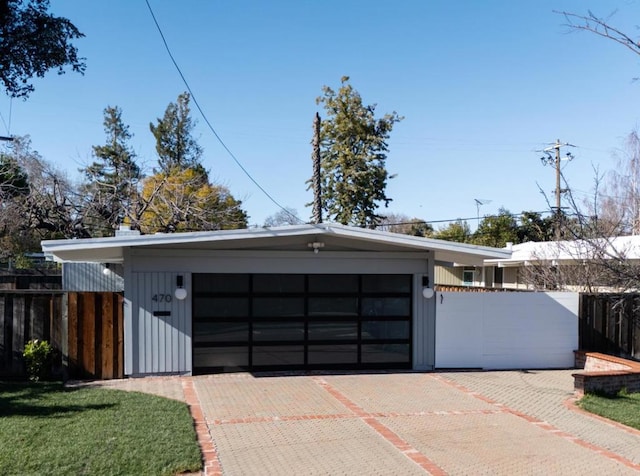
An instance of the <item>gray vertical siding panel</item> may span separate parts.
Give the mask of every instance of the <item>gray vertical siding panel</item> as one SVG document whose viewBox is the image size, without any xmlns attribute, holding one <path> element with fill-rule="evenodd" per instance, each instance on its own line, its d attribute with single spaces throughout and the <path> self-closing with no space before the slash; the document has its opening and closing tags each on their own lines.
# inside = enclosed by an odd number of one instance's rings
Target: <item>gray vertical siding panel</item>
<svg viewBox="0 0 640 476">
<path fill-rule="evenodd" d="M 124 289 L 124 271 L 121 264 L 110 264 L 108 273 L 104 273 L 105 266 L 101 263 L 62 263 L 62 275 L 63 289 L 68 291 L 85 292 L 102 292 L 106 291 L 117 292 L 122 292 Z"/>
<path fill-rule="evenodd" d="M 188 273 L 141 272 L 132 274 L 137 290 L 134 301 L 137 305 L 133 313 L 134 323 L 137 318 L 138 325 L 134 325 L 134 331 L 138 334 L 134 340 L 137 344 L 137 366 L 134 370 L 135 374 L 191 372 L 190 305 L 190 277 Z M 184 284 L 188 291 L 189 295 L 184 301 L 180 301 L 175 298 L 176 278 L 179 273 L 184 277 Z M 170 311 L 168 316 L 153 315 L 154 311 Z M 164 301 L 160 300 L 153 301 L 153 296 L 165 295 Z"/>
<path fill-rule="evenodd" d="M 186 360 L 184 367 L 185 371 L 192 372 L 192 303 L 192 274 L 190 273 L 185 275 L 185 285 L 188 292 L 188 295 L 185 301 L 184 317 L 185 323 L 185 339 L 181 342 L 184 347 L 181 353 L 181 358 L 184 356 Z"/>
</svg>

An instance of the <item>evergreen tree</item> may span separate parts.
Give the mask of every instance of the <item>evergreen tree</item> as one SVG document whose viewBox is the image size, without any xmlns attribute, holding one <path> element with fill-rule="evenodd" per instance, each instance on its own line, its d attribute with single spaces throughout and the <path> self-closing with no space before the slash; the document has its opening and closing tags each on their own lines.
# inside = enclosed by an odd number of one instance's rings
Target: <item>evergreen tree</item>
<svg viewBox="0 0 640 476">
<path fill-rule="evenodd" d="M 189 168 L 200 168 L 204 172 L 200 162 L 203 150 L 192 135 L 195 123 L 190 116 L 190 110 L 189 106 L 190 96 L 186 91 L 178 96 L 176 103 L 169 103 L 162 119 L 158 118 L 156 126 L 150 122 L 150 129 L 156 140 L 156 149 L 158 156 L 158 162 L 161 172 L 168 173 L 174 168 L 183 170 Z"/>
<path fill-rule="evenodd" d="M 203 150 L 192 135 L 195 123 L 190 116 L 189 102 L 190 96 L 186 92 L 178 96 L 177 102 L 169 104 L 162 119 L 158 119 L 156 125 L 150 124 L 150 128 L 156 140 L 159 170 L 143 181 L 140 229 L 145 233 L 156 232 L 171 232 L 247 228 L 247 215 L 241 208 L 241 201 L 235 199 L 226 187 L 210 183 L 208 173 L 201 163 Z"/>
<path fill-rule="evenodd" d="M 473 243 L 480 245 L 501 248 L 505 247 L 507 242 L 518 243 L 518 226 L 516 221 L 508 210 L 504 208 L 500 208 L 498 214 L 494 216 L 486 216 L 479 225 L 472 239 Z"/>
<path fill-rule="evenodd" d="M 394 125 L 402 119 L 397 113 L 386 114 L 381 118 L 375 119 L 375 105 L 364 105 L 360 95 L 349 83 L 349 78 L 345 76 L 341 80 L 341 87 L 337 92 L 327 86 L 323 86 L 323 95 L 317 98 L 317 104 L 323 104 L 327 118 L 321 123 L 321 161 L 322 207 L 328 217 L 340 223 L 373 228 L 382 218 L 375 213 L 380 204 L 387 206 L 391 199 L 387 197 L 385 189 L 389 176 L 385 165 L 388 149 L 387 141 Z"/>
<path fill-rule="evenodd" d="M 520 224 L 517 230 L 517 243 L 522 243 L 531 241 L 535 242 L 550 241 L 554 238 L 555 221 L 553 216 L 543 218 L 539 212 L 523 212 L 520 220 Z"/>
<path fill-rule="evenodd" d="M 128 143 L 132 136 L 127 125 L 122 121 L 122 112 L 120 108 L 108 106 L 104 111 L 104 129 L 106 136 L 106 144 L 98 146 L 93 146 L 93 155 L 96 160 L 89 166 L 79 171 L 84 173 L 87 182 L 84 187 L 87 200 L 85 212 L 86 225 L 109 230 L 106 234 L 111 234 L 111 230 L 115 229 L 127 219 L 132 223 L 136 223 L 136 205 L 138 201 L 138 185 L 141 178 L 141 171 L 135 161 L 136 155 Z"/>
<path fill-rule="evenodd" d="M 435 232 L 433 238 L 447 241 L 451 241 L 463 243 L 469 243 L 472 237 L 469 224 L 465 221 L 459 219 L 455 221 Z"/>
<path fill-rule="evenodd" d="M 86 67 L 84 59 L 77 56 L 77 48 L 70 42 L 84 36 L 67 18 L 53 16 L 48 12 L 49 0 L 1 0 L 0 6 L 0 80 L 9 96 L 26 98 L 35 89 L 29 80 L 33 77 L 43 77 L 48 70 L 57 69 L 58 74 L 63 74 L 67 65 L 75 72 L 83 73 Z"/>
<path fill-rule="evenodd" d="M 15 159 L 6 153 L 0 153 L 0 206 L 7 200 L 14 198 L 21 195 L 25 195 L 29 192 L 28 178 L 26 173 Z"/>
</svg>

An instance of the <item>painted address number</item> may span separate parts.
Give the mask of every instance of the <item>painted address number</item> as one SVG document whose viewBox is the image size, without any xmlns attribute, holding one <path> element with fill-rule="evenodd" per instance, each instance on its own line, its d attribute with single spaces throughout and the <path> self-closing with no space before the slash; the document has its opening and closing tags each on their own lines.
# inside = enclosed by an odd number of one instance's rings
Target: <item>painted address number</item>
<svg viewBox="0 0 640 476">
<path fill-rule="evenodd" d="M 170 294 L 154 294 L 152 297 L 152 301 L 157 302 L 166 302 L 168 303 L 172 301 L 172 295 Z"/>
</svg>

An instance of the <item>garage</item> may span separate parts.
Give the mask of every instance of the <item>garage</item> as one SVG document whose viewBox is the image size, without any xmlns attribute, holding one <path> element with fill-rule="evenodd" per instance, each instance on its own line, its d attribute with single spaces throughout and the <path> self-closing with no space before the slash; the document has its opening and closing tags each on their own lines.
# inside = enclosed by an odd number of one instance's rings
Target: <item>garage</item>
<svg viewBox="0 0 640 476">
<path fill-rule="evenodd" d="M 63 263 L 95 262 L 95 276 L 87 273 L 64 281 L 97 289 L 115 280 L 106 278 L 117 272 L 124 296 L 123 324 L 124 374 L 130 376 L 274 370 L 391 369 L 432 370 L 435 365 L 436 329 L 436 300 L 432 289 L 435 263 L 480 265 L 484 259 L 510 257 L 509 251 L 334 224 L 311 224 L 269 228 L 145 235 L 123 229 L 113 237 L 73 240 L 43 241 L 43 251 Z"/>
<path fill-rule="evenodd" d="M 411 369 L 412 274 L 203 274 L 192 275 L 193 299 L 193 359 L 194 373 L 204 373 L 245 370 L 318 369 L 369 369 L 380 368 Z"/>
</svg>

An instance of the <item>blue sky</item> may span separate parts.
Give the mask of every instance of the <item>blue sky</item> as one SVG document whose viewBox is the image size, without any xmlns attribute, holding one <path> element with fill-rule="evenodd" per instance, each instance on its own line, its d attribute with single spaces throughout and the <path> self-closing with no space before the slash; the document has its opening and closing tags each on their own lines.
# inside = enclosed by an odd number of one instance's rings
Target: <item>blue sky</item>
<svg viewBox="0 0 640 476">
<path fill-rule="evenodd" d="M 304 183 L 311 174 L 311 125 L 323 84 L 338 88 L 342 76 L 347 74 L 367 104 L 376 103 L 379 115 L 395 110 L 405 118 L 392 132 L 387 169 L 398 176 L 389 182 L 387 193 L 394 200 L 386 211 L 433 221 L 477 216 L 476 198 L 492 200 L 480 208 L 480 215 L 495 213 L 502 206 L 513 212 L 548 209 L 539 187 L 552 196 L 555 180 L 554 169 L 541 165 L 539 151 L 557 139 L 577 145 L 564 171 L 578 198 L 592 190 L 595 165 L 603 172 L 615 168 L 612 153 L 639 122 L 640 76 L 640 58 L 621 46 L 588 33 L 568 32 L 563 17 L 552 10 L 613 15 L 611 23 L 634 35 L 640 22 L 640 2 L 630 0 L 588 1 L 571 0 L 488 1 L 339 1 L 149 0 L 176 59 L 206 115 L 222 139 L 249 172 L 281 205 L 295 208 L 303 219 L 309 219 L 311 196 Z M 91 162 L 91 146 L 103 143 L 102 111 L 107 105 L 120 106 L 134 136 L 131 144 L 147 169 L 156 164 L 155 144 L 148 127 L 186 87 L 169 59 L 144 0 L 52 0 L 51 12 L 69 18 L 87 36 L 76 44 L 87 61 L 86 75 L 52 73 L 35 82 L 36 90 L 27 101 L 0 98 L 0 134 L 31 135 L 33 148 L 75 178 L 78 168 Z M 260 225 L 279 208 L 264 196 L 221 147 L 194 107 L 193 116 L 199 121 L 194 134 L 205 150 L 204 163 L 214 181 L 224 184 L 244 203 L 252 225 Z"/>
</svg>

